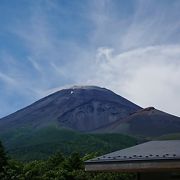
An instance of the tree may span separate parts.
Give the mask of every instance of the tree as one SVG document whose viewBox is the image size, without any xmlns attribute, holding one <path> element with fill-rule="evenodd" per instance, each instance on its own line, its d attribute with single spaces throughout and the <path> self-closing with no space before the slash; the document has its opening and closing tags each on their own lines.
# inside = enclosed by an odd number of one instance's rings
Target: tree
<svg viewBox="0 0 180 180">
<path fill-rule="evenodd" d="M 80 153 L 72 153 L 70 157 L 66 158 L 63 164 L 63 168 L 69 171 L 78 170 L 78 169 L 82 169 L 84 168 L 83 166 L 83 162 L 79 154 Z"/>
<path fill-rule="evenodd" d="M 7 164 L 7 157 L 3 146 L 0 140 L 0 173 L 4 171 L 4 168 Z"/>
<path fill-rule="evenodd" d="M 56 168 L 62 164 L 62 161 L 63 163 L 65 159 L 61 152 L 59 152 L 55 153 L 55 154 L 50 156 L 47 162 L 48 167 L 51 168 Z"/>
</svg>

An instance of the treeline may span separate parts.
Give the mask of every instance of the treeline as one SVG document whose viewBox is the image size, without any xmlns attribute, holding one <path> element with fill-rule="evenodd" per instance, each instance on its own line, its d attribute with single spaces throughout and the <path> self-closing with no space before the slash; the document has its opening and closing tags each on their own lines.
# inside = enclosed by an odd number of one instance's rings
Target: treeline
<svg viewBox="0 0 180 180">
<path fill-rule="evenodd" d="M 77 153 L 73 153 L 70 155 L 66 157 L 60 153 L 57 153 L 51 156 L 46 160 L 36 160 L 28 162 L 23 162 L 8 158 L 3 147 L 1 143 L 0 144 L 0 180 L 132 180 L 136 179 L 135 174 L 110 173 L 95 173 L 85 172 L 84 169 L 84 161 L 94 157 L 98 155 L 95 153 L 86 155 L 82 157 Z"/>
</svg>

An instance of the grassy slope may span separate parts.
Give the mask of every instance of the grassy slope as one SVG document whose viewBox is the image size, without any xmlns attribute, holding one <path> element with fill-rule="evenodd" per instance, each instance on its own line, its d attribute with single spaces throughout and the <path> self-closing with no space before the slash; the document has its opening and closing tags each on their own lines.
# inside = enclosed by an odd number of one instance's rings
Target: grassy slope
<svg viewBox="0 0 180 180">
<path fill-rule="evenodd" d="M 0 138 L 4 143 L 10 155 L 15 158 L 22 160 L 42 159 L 46 158 L 53 153 L 59 151 L 68 154 L 74 152 L 79 152 L 82 154 L 94 152 L 98 152 L 100 154 L 106 153 L 121 149 L 127 147 L 131 146 L 137 143 L 137 141 L 135 138 L 119 134 L 84 134 L 64 129 L 60 129 L 55 127 L 47 127 L 42 129 L 34 131 L 28 130 L 29 129 L 18 130 L 4 134 L 0 134 Z"/>
<path fill-rule="evenodd" d="M 161 136 L 156 138 L 158 140 L 180 140 L 180 133 L 173 133 L 175 134 L 171 133 L 173 134 L 169 134 Z"/>
</svg>

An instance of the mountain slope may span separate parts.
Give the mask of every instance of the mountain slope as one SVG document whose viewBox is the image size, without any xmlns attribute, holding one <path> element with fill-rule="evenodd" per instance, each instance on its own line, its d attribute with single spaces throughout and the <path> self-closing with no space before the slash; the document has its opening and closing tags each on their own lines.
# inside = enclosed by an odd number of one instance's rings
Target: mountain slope
<svg viewBox="0 0 180 180">
<path fill-rule="evenodd" d="M 169 114 L 158 110 L 152 107 L 151 107 L 140 110 L 124 119 L 113 123 L 112 124 L 96 130 L 96 132 L 108 132 L 119 133 L 119 132 L 127 134 L 135 135 L 139 135 L 147 137 L 157 136 L 166 135 L 164 134 L 179 133 L 180 131 L 180 118 Z"/>
<path fill-rule="evenodd" d="M 0 131 L 8 130 L 11 128 L 25 128 L 23 127 L 39 128 L 47 126 L 52 124 L 61 127 L 66 127 L 74 130 L 83 131 L 87 132 L 116 121 L 124 118 L 135 112 L 141 108 L 133 103 L 107 89 L 93 86 L 84 86 L 80 87 L 76 86 L 69 89 L 64 89 L 48 96 L 36 102 L 31 105 L 8 116 L 0 120 Z"/>
</svg>

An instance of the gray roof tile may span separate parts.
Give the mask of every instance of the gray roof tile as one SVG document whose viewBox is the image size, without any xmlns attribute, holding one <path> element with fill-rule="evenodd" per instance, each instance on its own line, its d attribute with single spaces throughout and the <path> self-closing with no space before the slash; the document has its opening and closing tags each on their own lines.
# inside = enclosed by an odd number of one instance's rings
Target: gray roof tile
<svg viewBox="0 0 180 180">
<path fill-rule="evenodd" d="M 95 162 L 103 162 L 122 161 L 131 161 L 136 160 L 134 161 L 141 160 L 155 160 L 160 159 L 158 160 L 176 159 L 180 159 L 180 140 L 170 140 L 168 141 L 151 141 L 141 144 L 128 148 L 110 153 L 90 160 L 86 161 L 86 163 Z"/>
</svg>

